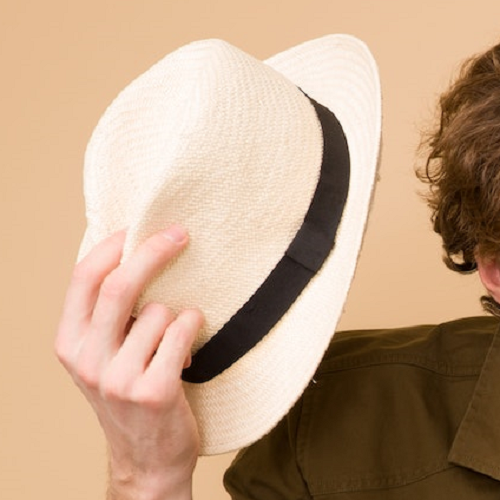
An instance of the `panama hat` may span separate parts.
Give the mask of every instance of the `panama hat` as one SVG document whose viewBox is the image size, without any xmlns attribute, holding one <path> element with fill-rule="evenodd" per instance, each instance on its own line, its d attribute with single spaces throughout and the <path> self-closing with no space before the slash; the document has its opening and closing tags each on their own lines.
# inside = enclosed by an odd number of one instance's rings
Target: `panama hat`
<svg viewBox="0 0 500 500">
<path fill-rule="evenodd" d="M 199 307 L 207 320 L 193 347 L 193 362 L 183 373 L 185 391 L 199 427 L 202 454 L 209 455 L 241 448 L 262 437 L 286 414 L 309 383 L 333 335 L 351 283 L 366 226 L 377 169 L 381 126 L 381 98 L 377 67 L 366 45 L 351 35 L 329 35 L 300 44 L 263 62 L 222 40 L 195 41 L 172 52 L 128 85 L 114 100 L 98 122 L 86 149 L 84 175 L 87 227 L 80 249 L 80 259 L 100 240 L 127 226 L 124 261 L 147 237 L 173 223 L 181 223 L 190 233 L 190 243 L 184 252 L 148 285 L 134 308 L 135 316 L 146 302 L 162 302 L 177 311 L 187 307 Z"/>
</svg>

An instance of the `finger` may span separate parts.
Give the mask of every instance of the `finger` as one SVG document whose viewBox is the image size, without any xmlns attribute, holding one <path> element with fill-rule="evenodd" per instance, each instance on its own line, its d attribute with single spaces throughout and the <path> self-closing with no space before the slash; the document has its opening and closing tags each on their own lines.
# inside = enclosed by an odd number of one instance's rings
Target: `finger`
<svg viewBox="0 0 500 500">
<path fill-rule="evenodd" d="M 112 357 L 123 344 L 125 328 L 131 314 L 133 306 L 146 284 L 174 257 L 187 245 L 187 233 L 179 226 L 172 226 L 167 230 L 156 234 L 150 238 L 125 262 L 109 274 L 102 284 L 94 311 L 91 324 L 91 335 L 96 335 L 104 348 L 98 351 Z"/>
<path fill-rule="evenodd" d="M 169 325 L 145 374 L 163 382 L 168 384 L 180 380 L 181 373 L 183 369 L 190 361 L 192 345 L 198 333 L 203 326 L 204 320 L 202 313 L 196 309 L 189 309 L 180 313 L 176 319 Z"/>
<path fill-rule="evenodd" d="M 119 265 L 125 238 L 125 231 L 120 231 L 107 238 L 94 247 L 89 254 L 76 265 L 67 291 L 56 339 L 56 352 L 62 356 L 65 352 L 68 346 L 76 346 L 85 329 L 84 327 L 89 321 L 96 302 L 100 287 L 105 277 Z"/>
<path fill-rule="evenodd" d="M 142 374 L 149 365 L 152 358 L 167 328 L 175 318 L 174 313 L 162 304 L 150 303 L 143 307 L 140 314 L 134 323 L 122 346 L 113 360 L 113 364 L 118 366 L 120 370 L 126 371 L 125 377 L 131 377 L 135 378 L 138 374 Z"/>
</svg>

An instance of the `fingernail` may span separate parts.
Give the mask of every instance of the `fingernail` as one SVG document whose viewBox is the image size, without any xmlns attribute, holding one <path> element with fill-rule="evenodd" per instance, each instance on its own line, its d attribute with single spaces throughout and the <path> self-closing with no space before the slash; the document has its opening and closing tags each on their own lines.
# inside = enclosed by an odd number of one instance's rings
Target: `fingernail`
<svg viewBox="0 0 500 500">
<path fill-rule="evenodd" d="M 185 229 L 178 225 L 173 225 L 163 232 L 164 236 L 171 241 L 177 244 L 184 242 L 187 237 L 187 233 Z"/>
</svg>

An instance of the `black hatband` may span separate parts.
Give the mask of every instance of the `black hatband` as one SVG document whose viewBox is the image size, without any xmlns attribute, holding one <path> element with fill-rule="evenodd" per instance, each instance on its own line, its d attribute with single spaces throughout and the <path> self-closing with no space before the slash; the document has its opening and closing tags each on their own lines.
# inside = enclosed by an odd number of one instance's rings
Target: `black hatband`
<svg viewBox="0 0 500 500">
<path fill-rule="evenodd" d="M 183 371 L 182 377 L 184 381 L 194 383 L 206 382 L 223 372 L 255 346 L 269 332 L 292 305 L 327 258 L 334 246 L 337 230 L 341 219 L 349 188 L 350 164 L 348 145 L 341 126 L 332 112 L 312 99 L 310 100 L 315 109 L 322 128 L 324 141 L 322 165 L 315 193 L 303 223 L 284 255 L 270 274 L 254 294 L 228 322 L 203 346 L 193 356 L 191 366 Z"/>
</svg>

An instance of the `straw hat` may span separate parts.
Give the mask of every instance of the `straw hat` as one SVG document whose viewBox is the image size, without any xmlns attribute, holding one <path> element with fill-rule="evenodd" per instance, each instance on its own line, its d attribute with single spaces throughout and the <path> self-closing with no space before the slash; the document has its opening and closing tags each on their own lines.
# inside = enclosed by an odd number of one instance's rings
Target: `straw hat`
<svg viewBox="0 0 500 500">
<path fill-rule="evenodd" d="M 217 454 L 242 447 L 262 437 L 286 414 L 310 381 L 335 330 L 353 276 L 369 210 L 377 166 L 381 124 L 381 100 L 377 67 L 366 45 L 350 35 L 329 35 L 292 48 L 262 62 L 221 40 L 193 42 L 168 55 L 126 87 L 106 110 L 91 138 L 85 155 L 84 186 L 88 226 L 80 250 L 80 259 L 101 239 L 127 226 L 124 260 L 150 235 L 172 223 L 181 223 L 190 233 L 190 245 L 174 263 L 152 281 L 137 302 L 135 313 L 147 302 L 163 302 L 175 310 L 199 306 L 206 318 L 206 325 L 194 344 L 193 366 L 183 374 L 186 393 L 200 428 L 202 454 Z"/>
</svg>

